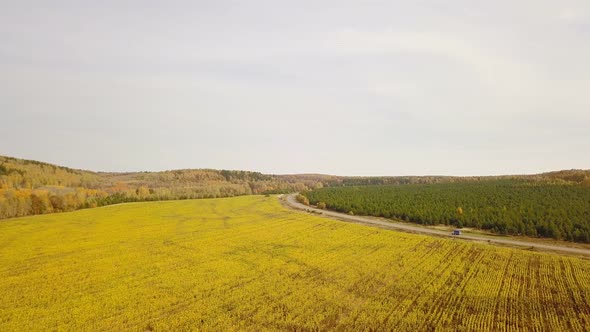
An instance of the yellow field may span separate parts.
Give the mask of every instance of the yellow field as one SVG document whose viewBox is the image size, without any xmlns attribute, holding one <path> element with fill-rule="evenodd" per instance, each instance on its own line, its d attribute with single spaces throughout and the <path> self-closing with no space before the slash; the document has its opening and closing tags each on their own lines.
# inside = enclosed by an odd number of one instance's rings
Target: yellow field
<svg viewBox="0 0 590 332">
<path fill-rule="evenodd" d="M 433 330 L 531 330 L 580 331 L 590 329 L 590 262 L 580 259 L 388 231 L 321 218 L 287 210 L 273 197 L 250 196 L 241 198 L 139 203 L 65 213 L 0 221 L 0 331 L 59 330 L 280 330 Z"/>
</svg>

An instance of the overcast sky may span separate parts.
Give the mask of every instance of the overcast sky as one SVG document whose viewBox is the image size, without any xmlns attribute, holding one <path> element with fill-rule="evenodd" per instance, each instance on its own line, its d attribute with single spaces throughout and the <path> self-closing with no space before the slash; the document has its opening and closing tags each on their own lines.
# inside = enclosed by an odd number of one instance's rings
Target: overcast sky
<svg viewBox="0 0 590 332">
<path fill-rule="evenodd" d="M 343 175 L 421 175 L 428 174 L 473 175 L 529 173 L 559 169 L 590 168 L 590 0 L 454 1 L 57 1 L 0 0 L 0 154 L 44 161 L 79 168 L 107 171 L 161 170 L 183 168 L 247 169 L 270 173 L 325 173 Z"/>
</svg>

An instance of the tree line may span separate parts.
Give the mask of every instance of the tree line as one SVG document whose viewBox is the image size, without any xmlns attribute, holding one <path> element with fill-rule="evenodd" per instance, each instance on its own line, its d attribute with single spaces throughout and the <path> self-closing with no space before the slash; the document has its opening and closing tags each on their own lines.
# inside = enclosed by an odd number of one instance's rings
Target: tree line
<svg viewBox="0 0 590 332">
<path fill-rule="evenodd" d="M 118 173 L 96 172 L 69 168 L 37 161 L 0 156 L 0 219 L 45 213 L 60 212 L 119 203 L 141 201 L 208 198 L 227 197 L 255 194 L 272 194 L 298 192 L 326 187 L 346 187 L 364 185 L 398 185 L 456 183 L 475 183 L 493 180 L 524 180 L 548 184 L 576 184 L 590 186 L 590 171 L 578 170 L 569 170 L 535 175 L 490 177 L 401 176 L 385 177 L 347 177 L 316 174 L 272 175 L 255 172 L 236 170 L 189 169 L 154 172 L 138 172 Z"/>
<path fill-rule="evenodd" d="M 284 193 L 315 188 L 315 181 L 288 179 L 256 172 L 229 170 L 193 169 L 153 172 L 109 173 L 93 172 L 73 169 L 35 161 L 0 156 L 0 219 L 74 210 L 127 202 L 228 197 L 253 194 Z"/>
<path fill-rule="evenodd" d="M 500 179 L 474 182 L 396 185 L 377 185 L 322 188 L 301 193 L 314 205 L 323 204 L 329 209 L 341 212 L 390 218 L 426 225 L 435 225 L 440 224 L 489 230 L 496 233 L 551 238 L 572 241 L 590 243 L 590 187 L 579 184 L 561 184 L 515 179 Z"/>
</svg>

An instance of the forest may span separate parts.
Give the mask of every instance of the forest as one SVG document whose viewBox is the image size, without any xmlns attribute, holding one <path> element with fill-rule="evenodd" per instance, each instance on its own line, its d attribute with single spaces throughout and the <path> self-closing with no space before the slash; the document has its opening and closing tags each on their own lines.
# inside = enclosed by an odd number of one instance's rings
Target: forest
<svg viewBox="0 0 590 332">
<path fill-rule="evenodd" d="M 342 212 L 396 219 L 426 225 L 444 224 L 459 227 L 470 227 L 487 230 L 500 234 L 523 235 L 534 237 L 544 237 L 570 241 L 590 243 L 590 187 L 582 183 L 554 183 L 546 181 L 534 181 L 523 179 L 493 179 L 484 181 L 470 182 L 426 184 L 351 186 L 332 187 L 313 190 L 301 193 L 314 205 L 325 205 L 329 209 Z"/>
<path fill-rule="evenodd" d="M 351 177 L 317 174 L 299 174 L 283 175 L 263 174 L 258 172 L 234 170 L 192 169 L 171 170 L 156 172 L 130 172 L 120 173 L 96 172 L 65 167 L 37 161 L 0 156 L 0 219 L 58 212 L 62 212 L 128 202 L 229 197 L 256 194 L 272 194 L 309 191 L 327 187 L 343 187 L 372 185 L 393 186 L 444 184 L 462 184 L 477 183 L 495 180 L 510 181 L 526 180 L 533 183 L 590 186 L 590 171 L 580 170 L 570 170 L 531 175 L 517 175 L 486 177 L 416 176 Z M 512 232 L 499 227 L 498 232 Z M 572 233 L 574 237 L 582 237 L 586 236 Z M 392 214 L 391 210 L 383 213 Z M 422 222 L 430 222 L 430 218 Z M 316 195 L 314 190 L 310 195 Z M 464 217 L 458 221 L 464 222 Z M 533 232 L 532 227 L 528 232 Z"/>
<path fill-rule="evenodd" d="M 267 175 L 256 172 L 228 170 L 190 169 L 155 172 L 111 173 L 78 170 L 36 161 L 0 156 L 0 219 L 58 212 L 62 212 L 127 202 L 164 200 L 229 197 L 254 194 L 281 193 L 305 190 L 315 188 L 318 181 L 302 178 Z"/>
</svg>

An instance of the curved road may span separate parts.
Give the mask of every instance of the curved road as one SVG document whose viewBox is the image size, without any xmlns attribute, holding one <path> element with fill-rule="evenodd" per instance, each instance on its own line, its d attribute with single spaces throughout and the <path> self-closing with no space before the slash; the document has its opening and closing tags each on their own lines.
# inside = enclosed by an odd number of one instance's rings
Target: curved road
<svg viewBox="0 0 590 332">
<path fill-rule="evenodd" d="M 295 198 L 297 194 L 284 195 L 286 204 L 292 208 L 299 210 L 311 211 L 340 220 L 350 222 L 379 227 L 385 229 L 396 230 L 442 237 L 450 237 L 455 239 L 459 239 L 503 245 L 524 247 L 528 249 L 534 249 L 554 251 L 558 252 L 590 256 L 590 249 L 578 248 L 544 244 L 540 243 L 516 240 L 504 238 L 491 238 L 474 234 L 454 236 L 449 232 L 401 223 L 393 221 L 389 222 L 370 217 L 357 216 L 326 210 L 319 209 L 299 203 Z"/>
</svg>

